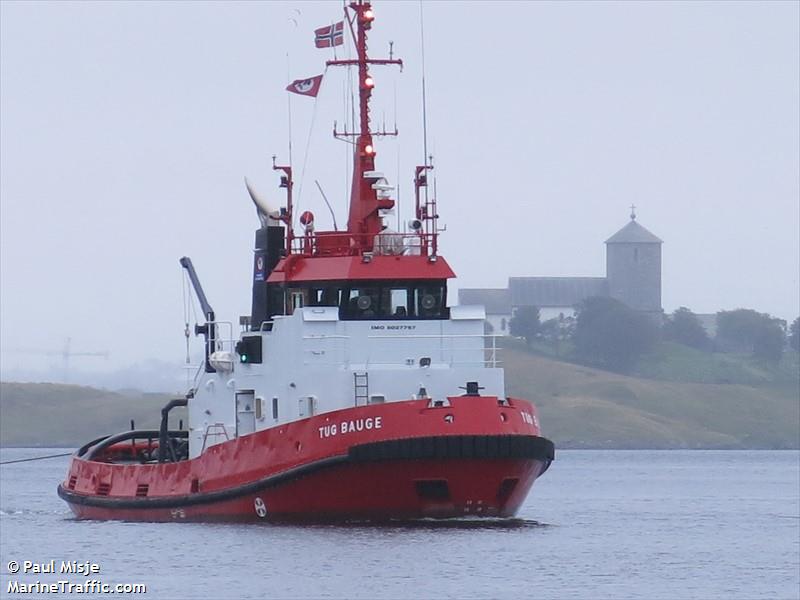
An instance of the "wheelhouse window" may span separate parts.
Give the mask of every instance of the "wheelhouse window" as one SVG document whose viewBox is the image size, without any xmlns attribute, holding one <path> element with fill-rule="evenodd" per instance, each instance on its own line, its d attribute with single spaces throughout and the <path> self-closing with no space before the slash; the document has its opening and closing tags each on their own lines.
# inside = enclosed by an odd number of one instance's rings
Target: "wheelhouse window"
<svg viewBox="0 0 800 600">
<path fill-rule="evenodd" d="M 288 315 L 305 306 L 338 306 L 340 320 L 383 320 L 446 319 L 450 317 L 446 304 L 446 280 L 422 281 L 388 280 L 390 281 L 339 282 L 268 286 L 270 317 L 284 314 Z"/>
<path fill-rule="evenodd" d="M 424 284 L 415 288 L 415 302 L 416 314 L 422 318 L 441 318 L 440 316 L 443 312 L 445 287 L 440 285 L 432 284 Z"/>
<path fill-rule="evenodd" d="M 390 288 L 386 290 L 386 298 L 389 308 L 389 314 L 394 317 L 405 317 L 409 315 L 410 311 L 409 309 L 410 305 L 409 299 L 410 295 L 408 288 Z"/>
<path fill-rule="evenodd" d="M 381 289 L 377 286 L 360 286 L 358 287 L 352 287 L 347 290 L 347 305 L 340 305 L 340 317 L 344 314 L 347 318 L 356 319 L 371 319 L 381 315 Z"/>
<path fill-rule="evenodd" d="M 326 285 L 319 287 L 313 287 L 309 288 L 309 295 L 308 306 L 340 306 L 342 289 L 340 285 Z"/>
<path fill-rule="evenodd" d="M 377 282 L 352 283 L 346 288 L 343 301 L 340 305 L 340 320 L 360 320 L 447 319 L 449 314 L 446 308 L 446 281 L 381 281 Z"/>
<path fill-rule="evenodd" d="M 305 304 L 305 297 L 306 293 L 302 290 L 292 290 L 290 296 L 291 302 L 290 313 L 293 313 L 297 309 L 302 308 Z"/>
</svg>

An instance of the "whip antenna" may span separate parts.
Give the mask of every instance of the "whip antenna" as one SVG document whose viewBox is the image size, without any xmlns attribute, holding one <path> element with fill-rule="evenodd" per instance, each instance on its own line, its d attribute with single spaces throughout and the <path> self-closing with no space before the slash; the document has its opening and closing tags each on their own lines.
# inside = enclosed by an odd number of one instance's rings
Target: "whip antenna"
<svg viewBox="0 0 800 600">
<path fill-rule="evenodd" d="M 423 127 L 423 156 L 426 160 L 428 155 L 427 146 L 427 109 L 426 94 L 425 71 L 425 56 L 424 33 L 424 19 L 423 2 L 420 0 L 419 4 L 420 12 L 420 31 L 421 53 L 422 81 L 422 105 Z M 427 187 L 426 189 L 426 197 L 427 195 Z"/>
<path fill-rule="evenodd" d="M 291 101 L 292 94 L 287 94 L 288 120 L 288 158 L 289 166 L 292 167 L 292 124 Z M 291 84 L 290 67 L 289 52 L 286 53 L 287 75 L 287 86 Z"/>
<path fill-rule="evenodd" d="M 334 230 L 338 232 L 338 227 L 336 221 L 334 212 L 320 184 L 318 180 L 315 179 L 315 183 L 321 194 L 330 212 L 333 222 Z"/>
</svg>

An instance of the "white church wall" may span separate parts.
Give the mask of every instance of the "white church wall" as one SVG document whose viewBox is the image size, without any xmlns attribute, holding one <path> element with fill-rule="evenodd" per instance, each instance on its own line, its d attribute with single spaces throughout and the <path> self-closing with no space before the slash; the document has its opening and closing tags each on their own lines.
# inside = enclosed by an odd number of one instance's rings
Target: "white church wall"
<svg viewBox="0 0 800 600">
<path fill-rule="evenodd" d="M 571 306 L 567 307 L 548 307 L 540 308 L 540 321 L 543 322 L 554 318 L 558 319 L 562 314 L 564 318 L 574 317 L 576 313 L 575 308 Z"/>
<path fill-rule="evenodd" d="M 510 315 L 486 315 L 486 319 L 492 327 L 492 333 L 496 335 L 510 335 L 509 327 Z"/>
</svg>

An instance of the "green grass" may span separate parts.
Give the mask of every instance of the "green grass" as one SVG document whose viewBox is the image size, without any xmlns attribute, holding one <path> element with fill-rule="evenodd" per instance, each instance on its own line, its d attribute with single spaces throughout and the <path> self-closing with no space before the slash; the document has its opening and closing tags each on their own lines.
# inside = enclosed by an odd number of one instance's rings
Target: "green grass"
<svg viewBox="0 0 800 600">
<path fill-rule="evenodd" d="M 155 429 L 159 427 L 161 409 L 172 396 L 157 394 L 123 394 L 74 385 L 39 383 L 21 383 L 1 382 L 0 387 L 0 446 L 13 446 L 76 447 L 100 436 L 130 429 L 130 420 L 134 418 L 136 429 Z M 178 419 L 186 419 L 185 409 L 176 409 L 171 413 L 170 424 L 177 427 Z"/>
<path fill-rule="evenodd" d="M 630 374 L 639 377 L 667 381 L 705 383 L 759 385 L 797 386 L 800 379 L 800 354 L 793 351 L 785 351 L 779 364 L 775 364 L 743 354 L 705 352 L 673 342 L 660 342 L 651 353 L 643 356 Z M 552 344 L 534 339 L 529 347 L 523 340 L 516 338 L 503 338 L 498 342 L 501 347 L 513 349 L 578 365 L 579 361 L 574 358 L 574 348 L 570 342 L 564 342 L 557 350 Z"/>
<path fill-rule="evenodd" d="M 800 448 L 800 386 L 792 375 L 797 356 L 788 357 L 786 364 L 773 367 L 760 365 L 748 358 L 731 358 L 732 364 L 714 365 L 713 356 L 705 358 L 689 373 L 685 355 L 670 359 L 672 366 L 659 373 L 661 380 L 622 375 L 556 360 L 526 349 L 524 345 L 511 340 L 500 353 L 506 372 L 506 385 L 509 395 L 531 399 L 537 404 L 545 435 L 552 438 L 560 447 L 621 448 Z M 694 381 L 669 381 L 665 375 L 713 379 L 730 368 L 743 383 L 705 383 Z"/>
<path fill-rule="evenodd" d="M 705 352 L 675 343 L 661 342 L 653 352 L 643 357 L 635 370 L 636 375 L 652 379 L 687 382 L 756 385 L 797 383 L 800 366 L 797 352 L 785 352 L 780 363 L 775 364 L 742 354 L 728 354 Z"/>
</svg>

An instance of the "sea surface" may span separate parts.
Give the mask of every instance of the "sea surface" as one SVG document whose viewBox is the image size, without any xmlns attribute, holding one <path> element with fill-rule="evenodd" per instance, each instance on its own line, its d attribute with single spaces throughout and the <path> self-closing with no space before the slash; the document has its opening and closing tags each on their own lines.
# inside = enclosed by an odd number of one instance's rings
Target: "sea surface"
<svg viewBox="0 0 800 600">
<path fill-rule="evenodd" d="M 69 461 L 61 458 L 0 466 L 0 598 L 8 597 L 8 581 L 26 582 L 67 580 L 79 585 L 89 578 L 112 584 L 146 584 L 148 593 L 115 596 L 161 599 L 182 598 L 494 598 L 800 599 L 800 454 L 796 451 L 559 451 L 552 467 L 536 484 L 516 520 L 427 522 L 390 526 L 331 526 L 239 525 L 175 523 L 77 522 L 55 492 Z M 99 564 L 101 573 L 87 577 L 76 574 L 9 574 L 8 562 L 31 562 L 89 561 Z M 40 449 L 0 449 L 2 461 L 60 451 Z M 102 597 L 67 593 L 47 597 Z"/>
</svg>

